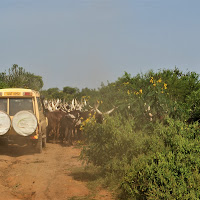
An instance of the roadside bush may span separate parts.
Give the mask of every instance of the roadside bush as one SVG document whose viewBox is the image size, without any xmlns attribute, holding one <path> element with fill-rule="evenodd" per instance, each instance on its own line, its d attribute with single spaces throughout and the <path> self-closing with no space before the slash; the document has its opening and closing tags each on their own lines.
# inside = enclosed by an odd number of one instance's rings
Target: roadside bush
<svg viewBox="0 0 200 200">
<path fill-rule="evenodd" d="M 119 115 L 115 115 L 117 116 L 107 117 L 103 124 L 94 123 L 91 120 L 90 123 L 87 123 L 84 129 L 84 137 L 85 135 L 87 145 L 82 152 L 82 159 L 85 159 L 88 163 L 92 163 L 97 166 L 99 166 L 104 170 L 105 174 L 114 174 L 119 178 L 123 176 L 131 164 L 133 158 L 138 157 L 139 155 L 157 151 L 164 147 L 164 143 L 162 143 L 158 137 L 147 134 L 140 131 L 135 132 L 134 129 L 135 126 L 134 119 L 132 118 L 125 120 Z"/>
<path fill-rule="evenodd" d="M 200 199 L 200 142 L 200 131 L 198 122 L 192 123 L 199 120 L 199 103 L 200 97 L 199 92 L 200 88 L 199 75 L 193 72 L 183 73 L 176 68 L 173 70 L 164 70 L 157 73 L 151 71 L 144 75 L 140 74 L 132 78 L 129 74 L 126 73 L 114 83 L 111 83 L 99 89 L 99 96 L 104 103 L 100 105 L 103 110 L 107 110 L 112 104 L 116 106 L 115 116 L 107 117 L 103 124 L 95 123 L 94 119 L 85 125 L 84 130 L 85 139 L 87 144 L 82 152 L 82 159 L 99 167 L 107 177 L 109 176 L 117 180 L 121 187 L 121 199 L 178 199 Z"/>
<path fill-rule="evenodd" d="M 122 195 L 124 199 L 194 199 L 200 199 L 200 176 L 199 172 L 200 168 L 200 148 L 198 123 L 189 126 L 182 122 L 169 119 L 168 118 L 166 126 L 159 124 L 155 133 L 161 137 L 165 144 L 165 149 L 160 152 L 158 151 L 152 154 L 146 155 L 142 155 L 134 159 L 131 168 L 129 169 L 122 182 Z"/>
</svg>

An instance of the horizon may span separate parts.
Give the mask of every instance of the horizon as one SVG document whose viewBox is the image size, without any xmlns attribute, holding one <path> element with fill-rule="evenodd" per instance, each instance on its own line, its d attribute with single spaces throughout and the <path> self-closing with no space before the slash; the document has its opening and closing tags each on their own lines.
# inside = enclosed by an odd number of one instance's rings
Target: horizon
<svg viewBox="0 0 200 200">
<path fill-rule="evenodd" d="M 200 14 L 198 9 L 200 5 L 198 0 L 189 1 L 185 0 L 171 0 L 167 1 L 151 0 L 129 0 L 125 1 L 115 0 L 79 0 L 75 1 L 69 0 L 61 0 L 57 1 L 51 0 L 2 0 L 0 3 L 0 24 L 1 28 L 0 47 L 0 68 L 3 72 L 16 63 L 27 71 L 43 77 L 44 85 L 44 89 L 55 87 L 60 89 L 66 86 L 81 88 L 97 88 L 101 86 L 101 83 L 107 84 L 107 81 L 112 82 L 116 80 L 126 72 L 134 76 L 139 73 L 145 73 L 152 69 L 154 71 L 161 69 L 174 69 L 176 65 L 182 72 L 193 71 L 200 74 L 200 59 L 199 55 L 200 45 L 199 35 L 200 31 Z"/>
</svg>

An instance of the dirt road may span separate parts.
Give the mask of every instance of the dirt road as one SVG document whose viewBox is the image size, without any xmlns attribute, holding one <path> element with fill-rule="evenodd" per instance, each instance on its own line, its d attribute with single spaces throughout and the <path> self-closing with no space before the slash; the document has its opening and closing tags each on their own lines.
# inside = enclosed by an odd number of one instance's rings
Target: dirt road
<svg viewBox="0 0 200 200">
<path fill-rule="evenodd" d="M 83 180 L 77 179 L 73 172 L 74 168 L 81 168 L 82 165 L 78 158 L 80 154 L 80 149 L 74 146 L 68 147 L 64 147 L 59 144 L 54 144 L 48 143 L 46 149 L 40 154 L 36 154 L 30 147 L 24 146 L 10 145 L 7 147 L 0 146 L 0 200 L 47 200 L 84 199 L 103 199 L 107 200 L 112 199 L 110 193 L 104 190 L 99 190 L 95 195 L 91 195 L 92 191 L 87 188 L 87 181 Z"/>
</svg>

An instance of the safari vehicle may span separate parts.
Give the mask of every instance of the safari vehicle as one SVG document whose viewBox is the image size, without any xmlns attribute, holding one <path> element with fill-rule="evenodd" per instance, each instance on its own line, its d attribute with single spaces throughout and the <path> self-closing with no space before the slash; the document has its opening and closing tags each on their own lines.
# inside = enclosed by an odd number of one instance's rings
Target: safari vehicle
<svg viewBox="0 0 200 200">
<path fill-rule="evenodd" d="M 46 134 L 47 120 L 43 112 L 43 108 L 39 92 L 30 89 L 16 88 L 9 88 L 7 89 L 0 89 L 0 140 L 10 143 L 10 142 L 18 144 L 18 143 L 22 143 L 26 142 L 31 145 L 35 146 L 37 152 L 42 153 L 42 147 L 46 147 Z"/>
</svg>

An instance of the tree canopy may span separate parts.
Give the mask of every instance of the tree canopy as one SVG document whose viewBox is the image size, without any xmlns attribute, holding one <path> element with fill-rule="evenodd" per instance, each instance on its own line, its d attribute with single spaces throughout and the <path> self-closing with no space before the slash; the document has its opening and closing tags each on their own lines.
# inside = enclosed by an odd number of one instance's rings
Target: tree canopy
<svg viewBox="0 0 200 200">
<path fill-rule="evenodd" d="M 42 89 L 43 85 L 43 81 L 41 76 L 33 74 L 33 73 L 28 72 L 27 73 L 23 67 L 20 67 L 16 64 L 15 64 L 8 70 L 8 74 L 5 72 L 0 73 L 0 88 L 12 87 L 15 88 L 28 88 L 39 91 L 40 90 Z"/>
</svg>

